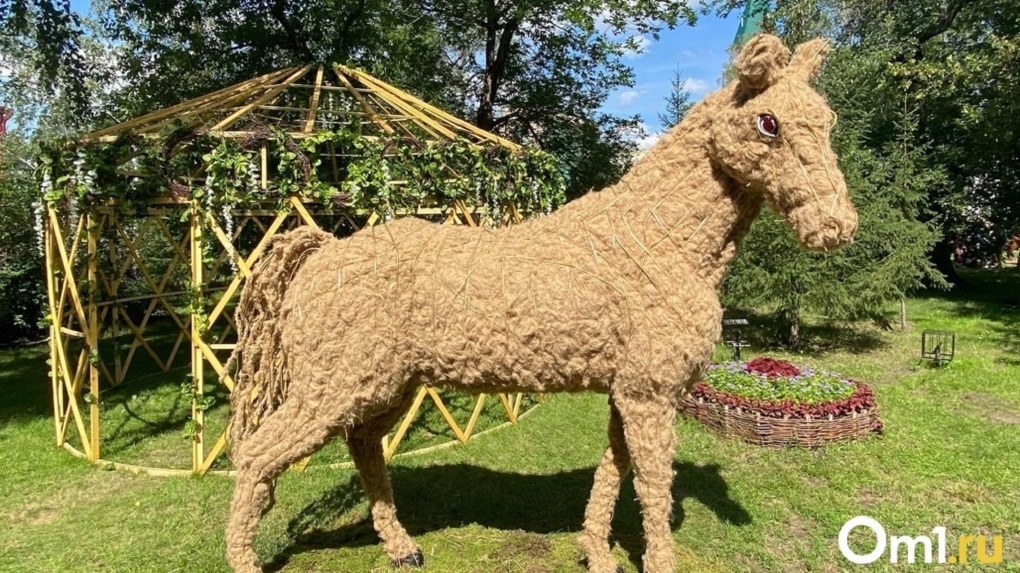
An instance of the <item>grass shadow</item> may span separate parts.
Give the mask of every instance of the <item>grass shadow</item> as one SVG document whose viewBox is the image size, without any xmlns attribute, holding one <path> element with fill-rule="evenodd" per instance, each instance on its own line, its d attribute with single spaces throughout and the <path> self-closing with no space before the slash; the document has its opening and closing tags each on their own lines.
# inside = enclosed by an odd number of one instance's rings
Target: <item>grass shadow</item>
<svg viewBox="0 0 1020 573">
<path fill-rule="evenodd" d="M 844 351 L 857 355 L 865 354 L 888 347 L 889 343 L 873 328 L 864 328 L 859 325 L 829 321 L 820 322 L 804 321 L 799 330 L 800 341 L 796 350 L 822 358 L 828 354 L 839 351 Z M 774 349 L 790 349 L 783 336 L 789 327 L 773 313 L 752 310 L 734 309 L 727 312 L 727 318 L 747 318 L 748 324 L 741 334 L 743 341 L 749 343 L 751 348 L 766 351 Z M 731 332 L 728 326 L 723 335 L 724 340 L 730 339 Z"/>
<path fill-rule="evenodd" d="M 959 272 L 965 279 L 964 284 L 954 289 L 941 291 L 935 290 L 917 294 L 915 298 L 924 298 L 954 303 L 946 309 L 951 318 L 978 318 L 992 323 L 989 327 L 1009 356 L 999 359 L 1008 365 L 1020 365 L 1020 293 L 1020 272 L 1014 268 L 1002 269 L 964 269 Z"/>
<path fill-rule="evenodd" d="M 0 389 L 3 393 L 3 399 L 0 403 L 0 427 L 23 422 L 37 418 L 53 416 L 53 411 L 49 375 L 49 367 L 46 362 L 48 346 L 44 344 L 5 350 L 0 355 Z"/>
<path fill-rule="evenodd" d="M 473 523 L 494 529 L 542 534 L 581 531 L 584 510 L 593 481 L 594 467 L 544 475 L 537 475 L 502 472 L 465 464 L 450 464 L 414 468 L 395 466 L 390 468 L 396 504 L 402 523 L 412 536 Z M 291 544 L 265 567 L 266 572 L 280 571 L 294 555 L 307 551 L 380 544 L 369 518 L 335 527 L 334 518 L 348 513 L 365 500 L 356 474 L 303 509 L 290 522 L 287 529 Z M 673 488 L 674 506 L 672 528 L 677 531 L 685 520 L 683 503 L 691 498 L 710 508 L 720 520 L 739 526 L 751 524 L 752 518 L 744 507 L 728 495 L 729 487 L 716 465 L 699 465 L 677 461 Z M 644 547 L 640 513 L 632 482 L 629 478 L 624 485 L 613 521 L 614 541 L 626 549 L 637 566 Z"/>
<path fill-rule="evenodd" d="M 147 439 L 178 429 L 191 417 L 191 400 L 179 391 L 180 381 L 186 371 L 186 367 L 178 367 L 166 372 L 152 372 L 103 393 L 104 421 L 104 438 L 107 454 L 116 454 Z M 171 390 L 169 399 L 160 401 L 160 408 L 155 411 L 150 407 L 146 407 L 142 401 L 158 392 Z M 211 387 L 209 391 L 215 391 L 217 387 Z"/>
</svg>

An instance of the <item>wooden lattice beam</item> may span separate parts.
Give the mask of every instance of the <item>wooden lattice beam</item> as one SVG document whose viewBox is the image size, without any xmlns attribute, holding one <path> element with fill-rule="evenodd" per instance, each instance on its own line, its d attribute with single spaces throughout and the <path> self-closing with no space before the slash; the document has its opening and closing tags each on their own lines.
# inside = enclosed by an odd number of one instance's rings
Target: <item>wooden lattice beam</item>
<svg viewBox="0 0 1020 573">
<path fill-rule="evenodd" d="M 290 75 L 281 83 L 271 88 L 251 102 L 245 105 L 216 124 L 210 130 L 215 131 L 226 130 L 240 118 L 248 113 L 254 108 L 271 100 L 278 95 L 285 89 L 295 80 L 307 74 L 312 66 L 308 65 L 301 68 L 297 71 Z"/>
<path fill-rule="evenodd" d="M 183 102 L 169 107 L 89 134 L 82 138 L 81 142 L 99 141 L 106 136 L 129 132 L 135 128 L 152 124 L 187 113 L 196 113 L 196 110 L 207 110 L 215 107 L 224 100 L 230 102 L 237 93 L 245 93 L 264 84 L 270 83 L 295 68 L 288 68 L 283 70 L 278 70 L 253 79 L 238 83 L 194 99 Z"/>
<path fill-rule="evenodd" d="M 317 69 L 315 82 L 304 127 L 302 131 L 307 134 L 312 133 L 314 128 L 317 110 L 319 105 L 319 101 L 322 91 L 322 86 L 324 71 L 324 67 L 321 63 Z"/>
</svg>

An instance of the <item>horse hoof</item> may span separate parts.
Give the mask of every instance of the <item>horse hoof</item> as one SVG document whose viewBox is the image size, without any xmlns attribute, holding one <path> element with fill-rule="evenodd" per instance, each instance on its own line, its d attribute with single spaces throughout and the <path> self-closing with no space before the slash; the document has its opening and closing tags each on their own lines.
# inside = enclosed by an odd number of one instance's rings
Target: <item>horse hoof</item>
<svg viewBox="0 0 1020 573">
<path fill-rule="evenodd" d="M 400 559 L 393 560 L 393 564 L 395 568 L 410 567 L 419 568 L 425 566 L 425 559 L 420 549 Z"/>
</svg>

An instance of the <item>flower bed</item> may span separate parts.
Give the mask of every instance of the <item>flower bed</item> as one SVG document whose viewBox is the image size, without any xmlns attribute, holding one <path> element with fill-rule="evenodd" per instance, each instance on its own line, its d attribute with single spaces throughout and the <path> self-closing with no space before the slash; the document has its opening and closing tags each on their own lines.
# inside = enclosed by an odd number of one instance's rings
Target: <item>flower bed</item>
<svg viewBox="0 0 1020 573">
<path fill-rule="evenodd" d="M 866 384 L 833 373 L 796 366 L 786 361 L 769 358 L 759 358 L 746 363 L 732 362 L 710 366 L 704 381 L 697 382 L 681 401 L 681 409 L 709 428 L 727 437 L 736 438 L 755 444 L 777 447 L 789 446 L 816 447 L 835 441 L 860 438 L 882 430 L 883 424 L 879 417 L 874 395 Z"/>
</svg>

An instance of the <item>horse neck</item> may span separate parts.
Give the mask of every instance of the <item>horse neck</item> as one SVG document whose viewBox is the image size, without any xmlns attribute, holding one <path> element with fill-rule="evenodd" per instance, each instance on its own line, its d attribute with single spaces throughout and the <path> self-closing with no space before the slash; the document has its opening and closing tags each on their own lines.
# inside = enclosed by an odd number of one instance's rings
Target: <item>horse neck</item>
<svg viewBox="0 0 1020 573">
<path fill-rule="evenodd" d="M 708 152 L 708 128 L 702 124 L 706 110 L 695 110 L 700 112 L 669 132 L 613 187 L 587 196 L 555 213 L 560 222 L 579 227 L 575 232 L 586 233 L 601 256 L 619 265 L 640 267 L 641 274 L 651 276 L 660 287 L 681 286 L 694 274 L 714 290 L 718 289 L 739 244 L 763 205 L 760 195 L 747 191 L 713 165 Z"/>
</svg>

